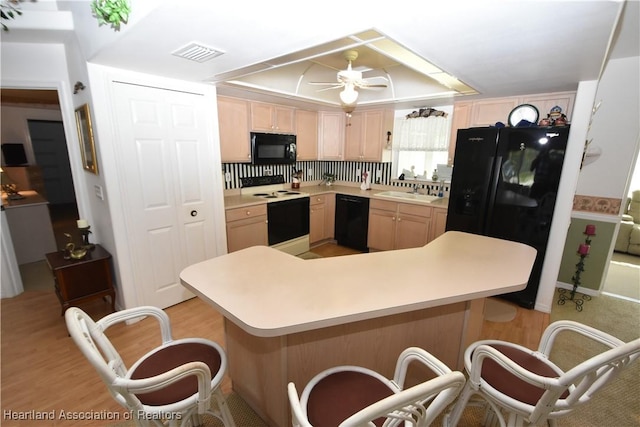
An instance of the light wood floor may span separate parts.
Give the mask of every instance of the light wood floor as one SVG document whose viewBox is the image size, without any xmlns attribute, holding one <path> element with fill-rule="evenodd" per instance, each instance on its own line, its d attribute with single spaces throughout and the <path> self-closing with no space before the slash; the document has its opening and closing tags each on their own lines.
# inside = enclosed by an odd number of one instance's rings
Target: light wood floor
<svg viewBox="0 0 640 427">
<path fill-rule="evenodd" d="M 112 398 L 96 373 L 79 351 L 68 335 L 56 296 L 52 291 L 27 291 L 17 297 L 1 300 L 1 407 L 3 414 L 7 411 L 66 411 L 70 413 L 91 411 L 114 411 L 122 414 L 122 409 Z M 221 315 L 197 297 L 166 310 L 172 321 L 174 339 L 195 336 L 211 339 L 224 345 L 224 334 Z M 482 338 L 499 338 L 535 348 L 543 329 L 548 325 L 549 315 L 535 311 L 518 308 L 516 318 L 510 323 L 483 322 Z M 109 330 L 109 335 L 128 365 L 160 342 L 155 322 L 150 318 L 132 325 L 119 325 Z M 98 301 L 81 306 L 96 320 L 109 313 L 109 303 Z M 324 256 L 335 256 L 352 254 L 353 250 L 332 245 L 325 245 L 312 250 Z M 85 420 L 75 421 L 58 421 L 57 426 L 118 425 L 104 421 L 89 423 Z M 5 415 L 0 422 L 4 427 L 19 426 L 34 426 L 34 421 L 10 421 Z M 232 389 L 228 377 L 223 383 L 223 392 L 227 393 Z"/>
</svg>

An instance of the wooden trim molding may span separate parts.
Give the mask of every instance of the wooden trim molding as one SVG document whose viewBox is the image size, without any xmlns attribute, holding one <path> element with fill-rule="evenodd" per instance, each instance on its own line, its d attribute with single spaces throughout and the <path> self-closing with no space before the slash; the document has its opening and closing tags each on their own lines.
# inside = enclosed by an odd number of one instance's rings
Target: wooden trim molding
<svg viewBox="0 0 640 427">
<path fill-rule="evenodd" d="M 573 211 L 588 212 L 609 215 L 619 215 L 621 207 L 622 200 L 618 198 L 610 198 L 598 196 L 575 195 L 573 201 Z"/>
</svg>

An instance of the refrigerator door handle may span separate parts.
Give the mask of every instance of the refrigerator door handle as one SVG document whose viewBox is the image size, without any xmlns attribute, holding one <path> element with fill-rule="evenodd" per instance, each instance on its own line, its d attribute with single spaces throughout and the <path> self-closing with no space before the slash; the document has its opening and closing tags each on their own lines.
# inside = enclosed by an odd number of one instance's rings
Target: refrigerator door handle
<svg viewBox="0 0 640 427">
<path fill-rule="evenodd" d="M 488 205 L 487 213 L 484 226 L 485 234 L 489 235 L 489 230 L 491 218 L 493 217 L 493 214 L 498 187 L 502 164 L 502 156 L 493 157 L 493 155 L 490 159 L 491 163 L 493 166 L 491 179 L 490 192 L 488 196 L 487 207 Z"/>
</svg>

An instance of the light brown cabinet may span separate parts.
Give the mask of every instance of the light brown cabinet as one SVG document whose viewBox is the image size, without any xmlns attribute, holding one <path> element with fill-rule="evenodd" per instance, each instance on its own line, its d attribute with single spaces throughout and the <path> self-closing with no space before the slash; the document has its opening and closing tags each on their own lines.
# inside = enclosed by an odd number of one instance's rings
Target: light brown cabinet
<svg viewBox="0 0 640 427">
<path fill-rule="evenodd" d="M 486 99 L 475 101 L 466 101 L 454 103 L 449 151 L 449 164 L 453 164 L 457 134 L 458 129 L 492 126 L 499 121 L 508 126 L 508 118 L 512 109 L 521 104 L 532 104 L 538 109 L 540 118 L 546 117 L 552 107 L 560 106 L 570 122 L 576 92 L 556 92 L 512 97 Z"/>
<path fill-rule="evenodd" d="M 385 149 L 387 142 L 387 132 L 393 132 L 394 111 L 389 109 L 383 109 L 379 110 L 372 110 L 352 113 L 351 117 L 347 118 L 345 138 L 344 160 L 367 161 L 390 161 L 390 151 Z"/>
<path fill-rule="evenodd" d="M 332 239 L 334 236 L 335 212 L 335 194 L 329 192 L 328 194 L 314 195 L 310 197 L 310 245 L 328 239 Z"/>
<path fill-rule="evenodd" d="M 419 247 L 423 246 L 429 242 L 431 237 L 430 233 L 431 227 L 432 207 L 371 199 L 370 204 L 369 216 L 368 245 L 370 249 L 383 250 L 401 249 Z"/>
<path fill-rule="evenodd" d="M 295 133 L 295 108 L 278 105 L 258 102 L 251 102 L 251 130 L 256 131 L 284 133 Z"/>
<path fill-rule="evenodd" d="M 295 116 L 296 120 L 297 146 L 297 161 L 303 161 L 314 160 L 318 159 L 318 113 L 313 111 L 300 110 L 296 110 Z"/>
<path fill-rule="evenodd" d="M 268 245 L 268 239 L 267 208 L 266 204 L 247 207 L 235 208 L 226 210 L 227 247 L 229 253 L 252 246 L 263 245 Z"/>
<path fill-rule="evenodd" d="M 443 208 L 433 208 L 432 219 L 431 232 L 431 236 L 429 240 L 430 242 L 444 233 L 446 228 L 447 214 L 447 209 Z"/>
<path fill-rule="evenodd" d="M 318 116 L 319 123 L 318 144 L 318 160 L 343 160 L 343 155 L 345 125 L 344 118 L 345 114 L 341 112 L 320 112 Z"/>
<path fill-rule="evenodd" d="M 225 163 L 238 162 L 247 162 L 251 161 L 250 148 L 249 113 L 250 111 L 248 102 L 241 99 L 225 97 L 218 97 L 217 101 L 221 159 Z"/>
</svg>

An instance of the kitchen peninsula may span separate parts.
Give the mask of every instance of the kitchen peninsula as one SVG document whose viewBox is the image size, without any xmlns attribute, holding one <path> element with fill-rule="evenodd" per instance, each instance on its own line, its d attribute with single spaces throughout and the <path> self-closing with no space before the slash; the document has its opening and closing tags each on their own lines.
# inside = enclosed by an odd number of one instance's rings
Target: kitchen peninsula
<svg viewBox="0 0 640 427">
<path fill-rule="evenodd" d="M 192 265 L 181 272 L 182 284 L 217 309 L 225 318 L 226 345 L 233 388 L 271 425 L 289 426 L 289 410 L 285 385 L 292 380 L 301 387 L 322 369 L 341 364 L 354 364 L 369 367 L 391 377 L 398 354 L 405 348 L 413 345 L 425 348 L 452 368 L 461 368 L 464 348 L 479 336 L 485 297 L 520 290 L 526 286 L 536 253 L 534 249 L 525 245 L 467 233 L 447 232 L 424 247 L 308 260 L 304 260 L 265 246 L 255 246 Z"/>
</svg>

